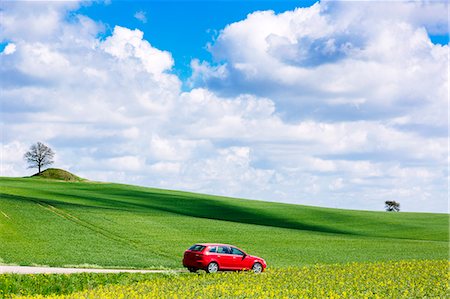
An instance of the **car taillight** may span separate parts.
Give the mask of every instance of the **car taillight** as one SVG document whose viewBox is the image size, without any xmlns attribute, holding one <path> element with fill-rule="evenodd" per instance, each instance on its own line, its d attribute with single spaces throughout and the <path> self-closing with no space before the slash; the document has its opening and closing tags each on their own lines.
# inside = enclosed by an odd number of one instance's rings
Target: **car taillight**
<svg viewBox="0 0 450 299">
<path fill-rule="evenodd" d="M 203 254 L 195 254 L 195 258 L 198 260 L 204 259 L 203 258 Z"/>
</svg>

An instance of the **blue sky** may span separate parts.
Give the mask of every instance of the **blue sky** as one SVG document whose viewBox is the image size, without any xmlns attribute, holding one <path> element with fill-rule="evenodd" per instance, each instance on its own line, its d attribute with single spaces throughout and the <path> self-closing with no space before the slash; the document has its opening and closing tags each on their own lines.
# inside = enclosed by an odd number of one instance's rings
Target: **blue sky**
<svg viewBox="0 0 450 299">
<path fill-rule="evenodd" d="M 282 202 L 353 209 L 383 210 L 385 199 L 400 201 L 403 211 L 448 212 L 448 4 L 444 1 L 404 1 L 382 2 L 323 1 L 317 3 L 305 1 L 186 1 L 32 2 L 1 2 L 0 23 L 1 176 L 23 176 L 33 174 L 23 160 L 23 154 L 31 144 L 40 141 L 50 145 L 56 153 L 55 165 L 92 180 L 107 181 Z"/>
<path fill-rule="evenodd" d="M 214 60 L 206 46 L 218 36 L 220 31 L 228 24 L 244 19 L 249 14 L 256 11 L 272 10 L 278 14 L 299 7 L 309 7 L 318 1 L 297 1 L 293 0 L 273 1 L 185 1 L 170 1 L 113 1 L 108 3 L 88 4 L 73 13 L 86 15 L 97 21 L 102 22 L 106 25 L 104 36 L 110 35 L 115 24 L 129 28 L 137 28 L 145 32 L 147 40 L 156 48 L 170 51 L 175 60 L 174 71 L 181 79 L 186 80 L 193 73 L 189 63 L 195 58 L 209 61 Z M 430 33 L 430 38 L 433 43 L 440 44 L 448 44 L 449 40 L 448 34 L 436 34 Z M 143 13 L 145 21 L 135 18 L 136 13 Z"/>
<path fill-rule="evenodd" d="M 226 25 L 243 19 L 252 12 L 260 10 L 272 10 L 278 13 L 298 7 L 308 7 L 317 1 L 255 1 L 248 1 L 124 1 L 120 1 L 95 5 L 90 4 L 82 7 L 74 13 L 83 14 L 106 24 L 105 36 L 109 35 L 116 24 L 129 28 L 137 28 L 143 31 L 147 40 L 156 48 L 170 51 L 175 59 L 174 71 L 180 78 L 187 79 L 191 74 L 190 61 L 195 58 L 203 60 L 213 60 L 207 48 L 208 43 L 212 43 L 219 33 Z M 135 17 L 135 13 L 142 12 L 145 17 L 145 22 Z"/>
</svg>

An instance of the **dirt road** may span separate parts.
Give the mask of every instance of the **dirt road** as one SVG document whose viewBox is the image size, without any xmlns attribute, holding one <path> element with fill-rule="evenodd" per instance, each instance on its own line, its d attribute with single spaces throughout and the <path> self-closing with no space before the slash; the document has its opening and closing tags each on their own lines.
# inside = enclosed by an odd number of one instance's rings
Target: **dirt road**
<svg viewBox="0 0 450 299">
<path fill-rule="evenodd" d="M 105 269 L 83 268 L 68 268 L 46 267 L 40 267 L 18 266 L 0 266 L 0 274 L 10 273 L 25 274 L 47 274 L 51 273 L 66 274 L 87 272 L 92 273 L 119 273 L 123 272 L 134 273 L 174 273 L 185 272 L 182 270 L 148 270 L 126 269 Z"/>
</svg>

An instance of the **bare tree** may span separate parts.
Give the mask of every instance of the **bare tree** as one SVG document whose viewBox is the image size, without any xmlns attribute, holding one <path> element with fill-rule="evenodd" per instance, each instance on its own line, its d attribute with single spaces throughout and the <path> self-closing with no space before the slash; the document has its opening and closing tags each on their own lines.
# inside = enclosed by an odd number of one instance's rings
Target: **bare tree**
<svg viewBox="0 0 450 299">
<path fill-rule="evenodd" d="M 395 201 L 385 201 L 385 207 L 386 211 L 391 212 L 393 211 L 398 212 L 400 211 L 400 203 L 398 203 Z"/>
<path fill-rule="evenodd" d="M 38 173 L 40 173 L 42 167 L 52 164 L 54 161 L 52 160 L 55 154 L 52 150 L 51 148 L 40 142 L 35 143 L 31 146 L 29 151 L 25 153 L 24 158 L 29 164 L 30 164 L 28 168 L 38 168 Z"/>
</svg>

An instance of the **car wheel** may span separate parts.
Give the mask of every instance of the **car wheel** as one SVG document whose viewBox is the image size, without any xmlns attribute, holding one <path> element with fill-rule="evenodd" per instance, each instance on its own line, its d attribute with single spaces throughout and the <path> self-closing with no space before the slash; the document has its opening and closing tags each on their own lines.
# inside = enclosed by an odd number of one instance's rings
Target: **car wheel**
<svg viewBox="0 0 450 299">
<path fill-rule="evenodd" d="M 198 269 L 191 267 L 188 268 L 189 272 L 190 272 L 194 273 L 198 271 L 196 270 Z"/>
<path fill-rule="evenodd" d="M 263 269 L 262 265 L 258 262 L 257 262 L 253 265 L 252 270 L 253 272 L 257 274 L 261 273 Z"/>
<path fill-rule="evenodd" d="M 209 273 L 216 273 L 219 269 L 218 264 L 214 262 L 212 262 L 208 264 L 206 271 Z"/>
</svg>

